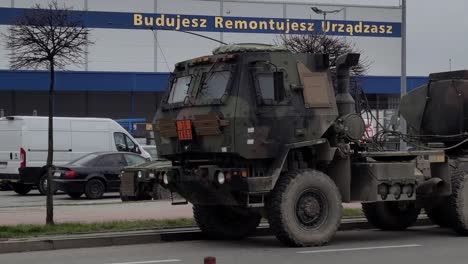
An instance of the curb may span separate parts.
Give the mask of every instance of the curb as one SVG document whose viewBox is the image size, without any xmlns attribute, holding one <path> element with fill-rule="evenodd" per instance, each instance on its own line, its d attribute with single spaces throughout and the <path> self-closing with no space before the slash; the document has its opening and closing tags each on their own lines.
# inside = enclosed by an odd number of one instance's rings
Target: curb
<svg viewBox="0 0 468 264">
<path fill-rule="evenodd" d="M 190 227 L 186 228 L 182 228 L 153 231 L 144 231 L 92 234 L 49 237 L 42 237 L 27 239 L 16 239 L 0 241 L 0 254 L 37 251 L 68 249 L 114 246 L 131 245 L 155 243 L 200 240 L 204 239 L 200 230 L 196 227 Z M 375 228 L 369 224 L 365 218 L 357 219 L 344 219 L 338 231 L 360 230 L 371 229 Z M 253 236 L 269 236 L 273 235 L 267 224 L 259 227 Z M 420 218 L 414 226 L 422 226 L 433 225 L 428 218 Z"/>
</svg>

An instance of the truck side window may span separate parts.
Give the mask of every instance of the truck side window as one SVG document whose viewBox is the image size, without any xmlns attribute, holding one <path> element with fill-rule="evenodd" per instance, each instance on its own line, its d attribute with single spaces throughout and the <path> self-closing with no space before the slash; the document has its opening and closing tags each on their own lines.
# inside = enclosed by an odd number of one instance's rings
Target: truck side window
<svg viewBox="0 0 468 264">
<path fill-rule="evenodd" d="M 258 86 L 260 90 L 261 96 L 265 104 L 281 102 L 285 99 L 285 95 L 284 82 L 283 72 L 272 72 L 270 73 L 261 73 L 257 75 Z"/>
</svg>

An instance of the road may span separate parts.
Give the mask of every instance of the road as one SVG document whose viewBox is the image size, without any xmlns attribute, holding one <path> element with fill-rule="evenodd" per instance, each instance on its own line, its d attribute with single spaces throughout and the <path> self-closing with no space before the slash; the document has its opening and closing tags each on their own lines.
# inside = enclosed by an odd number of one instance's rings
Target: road
<svg viewBox="0 0 468 264">
<path fill-rule="evenodd" d="M 430 264 L 451 263 L 449 264 L 467 263 L 468 255 L 467 244 L 468 238 L 457 237 L 451 231 L 432 227 L 419 227 L 403 232 L 386 232 L 374 230 L 358 231 L 340 231 L 330 245 L 324 247 L 304 248 L 285 248 L 273 237 L 264 237 L 252 238 L 241 241 L 197 241 L 100 248 L 52 251 L 0 255 L 3 263 L 28 264 L 57 264 L 61 263 L 74 264 L 109 264 L 113 263 L 132 264 L 161 263 L 203 263 L 204 256 L 216 256 L 218 264 L 243 264 L 260 263 L 283 264 L 292 263 L 297 264 L 304 263 L 333 264 L 337 263 L 358 264 L 393 264 L 397 263 Z"/>
</svg>

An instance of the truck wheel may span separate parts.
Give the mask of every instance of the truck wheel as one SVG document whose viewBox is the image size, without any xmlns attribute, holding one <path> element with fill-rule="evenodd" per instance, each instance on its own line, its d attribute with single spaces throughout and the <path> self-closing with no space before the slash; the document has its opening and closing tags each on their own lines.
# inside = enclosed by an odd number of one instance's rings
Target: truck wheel
<svg viewBox="0 0 468 264">
<path fill-rule="evenodd" d="M 13 189 L 17 194 L 21 195 L 25 195 L 29 193 L 32 189 L 32 187 L 31 185 L 27 185 L 19 183 L 14 183 L 16 184 L 11 184 L 13 185 Z"/>
<path fill-rule="evenodd" d="M 77 199 L 81 197 L 83 194 L 83 192 L 68 192 L 67 195 L 73 199 Z"/>
<path fill-rule="evenodd" d="M 452 194 L 448 198 L 448 203 L 446 203 L 446 209 L 448 218 L 450 223 L 450 227 L 457 233 L 464 236 L 468 236 L 468 177 L 464 170 L 465 165 L 463 163 L 462 166 L 457 166 L 452 172 L 451 178 L 452 190 Z"/>
<path fill-rule="evenodd" d="M 278 240 L 290 246 L 318 246 L 323 245 L 330 241 L 335 234 L 341 222 L 342 210 L 342 200 L 338 189 L 334 182 L 325 174 L 316 170 L 307 169 L 295 171 L 280 177 L 269 199 L 267 208 L 270 227 L 275 234 Z"/>
<path fill-rule="evenodd" d="M 88 199 L 101 199 L 104 194 L 105 190 L 105 186 L 103 182 L 101 180 L 97 179 L 92 179 L 88 181 L 85 186 L 85 194 Z"/>
<path fill-rule="evenodd" d="M 42 195 L 46 195 L 47 193 L 47 183 L 48 185 L 47 173 L 45 173 L 40 179 L 38 184 L 37 186 L 39 191 Z M 54 191 L 53 189 L 53 194 L 56 194 L 58 191 L 57 187 L 54 185 L 53 184 Z"/>
<path fill-rule="evenodd" d="M 207 237 L 211 239 L 241 239 L 246 237 L 255 231 L 261 220 L 261 215 L 253 214 L 253 213 L 237 211 L 233 208 L 226 206 L 214 206 L 194 205 L 193 208 L 194 217 L 198 226 Z"/>
<path fill-rule="evenodd" d="M 418 216 L 420 212 L 420 208 L 416 207 L 415 202 L 411 201 L 405 202 L 407 201 L 395 202 L 390 202 L 363 203 L 362 208 L 365 216 L 370 224 L 377 228 L 384 230 L 390 230 L 395 231 L 400 230 L 404 230 L 413 225 L 417 220 Z"/>
</svg>

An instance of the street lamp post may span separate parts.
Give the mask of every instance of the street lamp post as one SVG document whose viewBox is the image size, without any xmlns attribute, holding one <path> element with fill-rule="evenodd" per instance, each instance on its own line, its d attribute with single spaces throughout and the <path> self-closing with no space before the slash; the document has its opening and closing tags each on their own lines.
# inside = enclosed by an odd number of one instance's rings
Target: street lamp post
<svg viewBox="0 0 468 264">
<path fill-rule="evenodd" d="M 403 97 L 407 92 L 407 81 L 406 58 L 406 0 L 402 0 L 401 4 L 402 12 L 401 36 L 401 79 L 400 96 Z M 406 120 L 402 117 L 400 117 L 400 133 L 404 135 L 407 133 L 407 125 Z M 400 150 L 407 151 L 407 143 L 401 139 L 400 142 Z"/>
<path fill-rule="evenodd" d="M 311 10 L 315 13 L 319 15 L 323 15 L 322 31 L 323 37 L 322 43 L 323 53 L 326 53 L 325 40 L 326 34 L 325 27 L 324 27 L 327 21 L 327 15 L 341 12 L 344 8 L 333 10 L 324 10 L 317 7 L 311 7 Z"/>
</svg>

